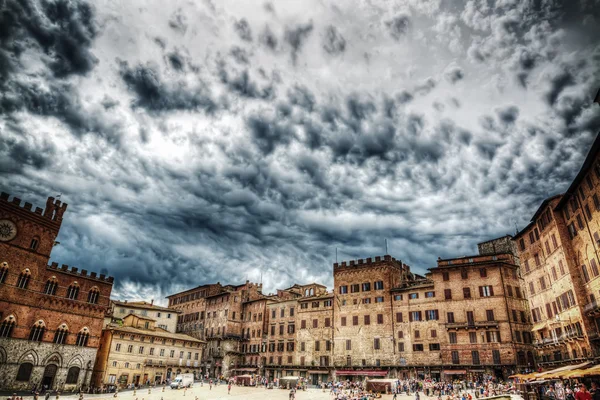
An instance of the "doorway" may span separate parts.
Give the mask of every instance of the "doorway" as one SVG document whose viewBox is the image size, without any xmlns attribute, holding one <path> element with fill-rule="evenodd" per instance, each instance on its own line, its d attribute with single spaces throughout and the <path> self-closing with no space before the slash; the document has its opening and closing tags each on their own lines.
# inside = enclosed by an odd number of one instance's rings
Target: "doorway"
<svg viewBox="0 0 600 400">
<path fill-rule="evenodd" d="M 58 367 L 56 366 L 58 365 L 50 364 L 45 367 L 43 376 L 42 381 L 42 388 L 47 389 L 51 389 L 52 390 Z"/>
</svg>

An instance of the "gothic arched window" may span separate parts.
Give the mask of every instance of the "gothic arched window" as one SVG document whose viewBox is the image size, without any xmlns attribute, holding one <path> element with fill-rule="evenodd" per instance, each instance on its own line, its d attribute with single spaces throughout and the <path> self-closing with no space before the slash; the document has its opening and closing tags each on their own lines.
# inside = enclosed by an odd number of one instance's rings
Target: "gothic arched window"
<svg viewBox="0 0 600 400">
<path fill-rule="evenodd" d="M 43 336 L 45 332 L 45 326 L 44 321 L 40 320 L 35 323 L 31 329 L 29 337 L 29 340 L 41 342 L 43 338 Z"/>
<path fill-rule="evenodd" d="M 88 328 L 84 328 L 77 334 L 76 345 L 77 346 L 83 347 L 87 346 L 89 337 L 89 332 Z"/>
<path fill-rule="evenodd" d="M 68 333 L 68 328 L 66 324 L 62 324 L 55 332 L 53 343 L 58 344 L 65 344 Z"/>
<path fill-rule="evenodd" d="M 29 269 L 25 269 L 19 276 L 18 280 L 17 281 L 17 287 L 22 289 L 26 289 L 28 286 L 29 282 L 31 278 L 31 274 Z"/>
<path fill-rule="evenodd" d="M 6 317 L 0 325 L 0 337 L 4 337 L 6 338 L 11 337 L 12 333 L 13 330 L 16 323 L 16 320 L 13 315 L 8 315 L 10 316 Z"/>
<path fill-rule="evenodd" d="M 58 284 L 55 276 L 52 276 L 46 283 L 44 289 L 44 294 L 53 295 L 55 295 Z"/>
<path fill-rule="evenodd" d="M 79 292 L 79 286 L 77 282 L 74 282 L 68 287 L 67 292 L 67 296 L 66 296 L 68 299 L 77 300 Z"/>
</svg>

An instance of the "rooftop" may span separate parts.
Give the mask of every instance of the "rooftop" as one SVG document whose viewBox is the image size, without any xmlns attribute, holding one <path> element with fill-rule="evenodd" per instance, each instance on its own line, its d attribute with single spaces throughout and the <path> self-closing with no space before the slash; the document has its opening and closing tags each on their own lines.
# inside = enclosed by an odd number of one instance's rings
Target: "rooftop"
<svg viewBox="0 0 600 400">
<path fill-rule="evenodd" d="M 134 334 L 149 336 L 159 337 L 169 339 L 173 339 L 192 342 L 201 343 L 205 343 L 205 341 L 198 339 L 192 337 L 184 334 L 176 333 L 172 333 L 161 328 L 157 328 L 153 330 L 149 329 L 145 329 L 137 328 L 129 326 L 120 326 L 120 325 L 111 323 L 107 325 L 106 329 L 112 330 L 116 332 L 120 332 Z"/>
<path fill-rule="evenodd" d="M 116 306 L 126 307 L 133 308 L 150 310 L 165 311 L 175 313 L 181 313 L 182 311 L 177 310 L 165 307 L 154 305 L 151 301 L 151 303 L 144 301 L 126 301 L 112 300 L 113 304 Z"/>
</svg>

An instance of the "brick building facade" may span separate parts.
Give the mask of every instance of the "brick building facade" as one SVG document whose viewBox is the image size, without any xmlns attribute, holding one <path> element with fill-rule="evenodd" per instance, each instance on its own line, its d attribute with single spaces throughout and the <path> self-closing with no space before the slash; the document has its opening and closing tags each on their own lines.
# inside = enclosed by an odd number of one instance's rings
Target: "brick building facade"
<svg viewBox="0 0 600 400">
<path fill-rule="evenodd" d="M 540 365 L 547 367 L 580 361 L 591 360 L 600 356 L 599 325 L 600 308 L 596 299 L 600 294 L 599 240 L 600 224 L 600 137 L 597 137 L 584 162 L 583 166 L 566 192 L 544 200 L 532 217 L 531 222 L 514 237 L 522 263 L 522 270 L 534 323 L 533 332 Z"/>
<path fill-rule="evenodd" d="M 209 374 L 239 375 L 254 372 L 272 379 L 288 376 L 303 376 L 315 384 L 332 379 L 361 379 L 372 376 L 453 378 L 472 377 L 483 373 L 506 377 L 515 372 L 534 369 L 535 365 L 531 335 L 531 320 L 516 257 L 509 237 L 503 237 L 478 247 L 483 255 L 442 260 L 424 276 L 412 273 L 409 266 L 389 255 L 334 264 L 334 292 L 328 292 L 325 286 L 317 284 L 297 285 L 277 291 L 275 295 L 262 295 L 258 286 L 248 283 L 239 287 L 254 287 L 253 299 L 247 299 L 239 306 L 232 306 L 232 294 L 223 287 L 220 293 L 208 297 L 197 305 L 207 304 L 204 311 L 193 308 L 202 317 L 206 338 L 214 343 L 212 353 L 208 349 L 205 365 Z M 187 291 L 169 297 L 172 307 L 185 306 L 182 296 L 196 297 Z M 238 341 L 230 343 L 232 333 Z M 226 321 L 236 324 L 226 328 Z"/>
<path fill-rule="evenodd" d="M 109 389 L 116 387 L 123 388 L 131 384 L 139 385 L 148 383 L 159 385 L 181 373 L 194 373 L 197 378 L 201 372 L 200 365 L 205 342 L 187 335 L 174 333 L 158 326 L 155 319 L 136 314 L 129 314 L 117 323 L 110 323 L 103 331 L 101 341 L 102 345 L 98 352 L 92 378 L 93 387 L 103 387 Z"/>
<path fill-rule="evenodd" d="M 67 205 L 49 196 L 45 210 L 38 208 L 32 211 L 32 205 L 15 198 L 9 201 L 9 195 L 3 192 L 0 196 L 0 388 L 14 390 L 19 389 L 48 388 L 65 390 L 88 386 L 101 334 L 104 315 L 108 308 L 114 278 L 55 263 L 48 265 L 51 251 L 55 244 Z"/>
<path fill-rule="evenodd" d="M 250 326 L 245 326 L 255 321 L 244 321 L 246 303 L 250 304 L 255 300 L 263 298 L 260 285 L 248 281 L 240 285 L 221 285 L 220 283 L 205 285 L 180 293 L 168 296 L 169 307 L 181 312 L 178 318 L 177 331 L 188 334 L 193 337 L 206 340 L 207 344 L 201 364 L 202 372 L 212 376 L 231 375 L 230 370 L 241 368 L 245 361 L 242 351 L 242 345 L 247 343 L 244 334 Z"/>
</svg>

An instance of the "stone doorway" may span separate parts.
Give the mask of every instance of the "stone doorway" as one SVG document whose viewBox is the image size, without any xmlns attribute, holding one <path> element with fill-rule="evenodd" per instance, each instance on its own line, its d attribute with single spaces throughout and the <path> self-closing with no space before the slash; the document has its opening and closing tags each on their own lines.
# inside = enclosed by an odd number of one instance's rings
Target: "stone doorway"
<svg viewBox="0 0 600 400">
<path fill-rule="evenodd" d="M 41 384 L 43 389 L 52 389 L 58 368 L 56 364 L 50 364 L 45 367 L 43 376 Z"/>
</svg>

